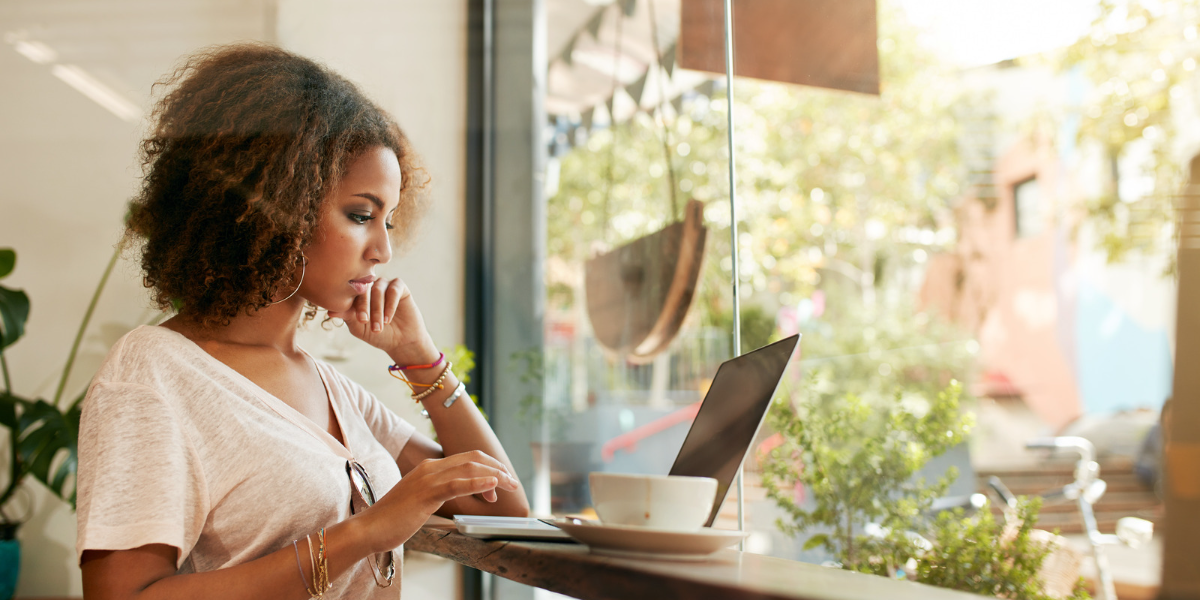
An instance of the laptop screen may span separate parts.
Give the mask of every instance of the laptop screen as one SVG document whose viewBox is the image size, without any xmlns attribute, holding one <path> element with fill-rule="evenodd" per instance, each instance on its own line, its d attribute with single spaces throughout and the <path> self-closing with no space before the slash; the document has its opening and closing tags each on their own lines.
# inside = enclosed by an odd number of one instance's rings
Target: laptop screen
<svg viewBox="0 0 1200 600">
<path fill-rule="evenodd" d="M 767 410 L 799 339 L 799 334 L 722 363 L 718 370 L 669 473 L 675 475 L 713 477 L 718 483 L 716 498 L 706 526 L 712 525 Z"/>
</svg>

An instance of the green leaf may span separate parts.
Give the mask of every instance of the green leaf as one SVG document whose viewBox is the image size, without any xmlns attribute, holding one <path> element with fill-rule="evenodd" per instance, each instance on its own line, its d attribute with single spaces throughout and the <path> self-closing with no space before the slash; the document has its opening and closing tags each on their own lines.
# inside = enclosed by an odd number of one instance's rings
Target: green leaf
<svg viewBox="0 0 1200 600">
<path fill-rule="evenodd" d="M 26 406 L 19 418 L 18 450 L 30 473 L 64 500 L 74 504 L 75 494 L 65 495 L 67 484 L 72 480 L 78 466 L 78 431 L 81 409 L 80 405 L 73 406 L 64 414 L 43 399 Z M 63 455 L 55 467 L 56 458 Z"/>
<path fill-rule="evenodd" d="M 807 551 L 828 543 L 828 534 L 818 534 L 811 537 L 803 546 L 803 550 Z"/>
<path fill-rule="evenodd" d="M 0 393 L 0 424 L 7 428 L 11 431 L 15 431 L 18 425 L 16 410 L 16 406 L 25 402 L 20 398 L 7 393 Z"/>
<path fill-rule="evenodd" d="M 4 278 L 12 272 L 15 269 L 16 255 L 15 251 L 10 248 L 0 248 L 0 279 Z"/>
<path fill-rule="evenodd" d="M 10 289 L 0 286 L 0 327 L 0 352 L 14 343 L 24 334 L 25 324 L 29 316 L 30 306 L 29 298 L 23 291 Z"/>
</svg>

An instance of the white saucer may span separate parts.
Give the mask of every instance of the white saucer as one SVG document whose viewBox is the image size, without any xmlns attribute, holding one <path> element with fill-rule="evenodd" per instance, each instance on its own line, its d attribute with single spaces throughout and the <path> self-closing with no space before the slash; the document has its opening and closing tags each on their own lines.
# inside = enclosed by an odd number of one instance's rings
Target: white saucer
<svg viewBox="0 0 1200 600">
<path fill-rule="evenodd" d="M 592 552 L 617 556 L 677 560 L 703 560 L 716 551 L 734 544 L 746 536 L 745 532 L 704 528 L 694 531 L 684 531 L 657 529 L 642 527 L 604 524 L 600 522 L 566 518 L 544 520 L 561 529 L 576 540 L 587 545 Z"/>
</svg>

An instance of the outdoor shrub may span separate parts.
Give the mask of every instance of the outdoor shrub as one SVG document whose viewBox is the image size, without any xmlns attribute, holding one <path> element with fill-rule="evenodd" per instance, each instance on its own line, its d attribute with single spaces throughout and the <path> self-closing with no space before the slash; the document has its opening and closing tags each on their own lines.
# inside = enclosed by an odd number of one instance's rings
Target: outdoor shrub
<svg viewBox="0 0 1200 600">
<path fill-rule="evenodd" d="M 1021 497 L 1010 521 L 998 521 L 989 510 L 981 510 L 973 516 L 965 517 L 961 509 L 943 512 L 934 519 L 929 534 L 932 547 L 921 553 L 916 563 L 915 580 L 932 585 L 1014 600 L 1049 600 L 1053 597 L 1045 593 L 1039 572 L 1052 547 L 1031 537 L 1041 504 L 1041 499 Z M 1089 597 L 1079 580 L 1068 598 L 1081 599 Z"/>
<path fill-rule="evenodd" d="M 893 401 L 873 406 L 851 394 L 794 405 L 781 393 L 768 416 L 769 426 L 782 435 L 782 443 L 762 460 L 763 482 L 770 498 L 787 513 L 791 520 L 779 519 L 776 526 L 785 533 L 798 536 L 824 530 L 809 537 L 804 549 L 823 548 L 838 561 L 842 568 L 1014 600 L 1048 600 L 1039 571 L 1051 548 L 1030 535 L 1040 507 L 1040 499 L 1020 499 L 1011 521 L 998 521 L 987 509 L 967 517 L 960 508 L 929 518 L 932 501 L 943 495 L 958 473 L 953 468 L 933 483 L 915 475 L 931 460 L 964 440 L 974 421 L 958 411 L 962 385 L 954 381 L 926 404 L 897 392 Z M 795 489 L 801 484 L 810 492 L 814 506 L 805 509 L 796 499 Z M 1071 598 L 1088 598 L 1086 592 L 1076 583 Z"/>
<path fill-rule="evenodd" d="M 900 569 L 915 548 L 900 534 L 883 548 L 879 539 L 866 534 L 863 527 L 872 522 L 891 532 L 910 531 L 935 498 L 942 496 L 958 473 L 953 468 L 933 484 L 914 476 L 929 460 L 963 441 L 972 424 L 971 417 L 958 414 L 961 385 L 954 381 L 925 406 L 896 394 L 894 401 L 873 407 L 851 394 L 827 401 L 792 406 L 784 396 L 777 397 L 768 418 L 769 425 L 782 435 L 783 443 L 772 451 L 763 464 L 763 481 L 770 497 L 791 516 L 791 523 L 780 519 L 777 525 L 784 533 L 799 534 L 816 527 L 831 529 L 830 533 L 811 536 L 804 549 L 821 546 L 837 558 L 845 569 L 885 575 Z M 808 488 L 817 506 L 807 511 L 796 502 L 794 491 L 798 483 Z"/>
</svg>

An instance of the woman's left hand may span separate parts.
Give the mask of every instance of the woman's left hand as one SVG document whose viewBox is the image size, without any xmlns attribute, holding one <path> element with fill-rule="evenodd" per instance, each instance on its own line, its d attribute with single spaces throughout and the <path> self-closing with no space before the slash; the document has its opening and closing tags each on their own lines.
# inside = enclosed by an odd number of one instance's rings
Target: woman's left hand
<svg viewBox="0 0 1200 600">
<path fill-rule="evenodd" d="M 329 311 L 329 317 L 342 319 L 353 335 L 372 345 L 385 351 L 399 365 L 429 364 L 438 359 L 439 353 L 427 331 L 423 319 L 408 287 L 400 278 L 386 279 L 380 278 L 363 294 L 357 296 L 351 308 L 343 312 Z"/>
</svg>

